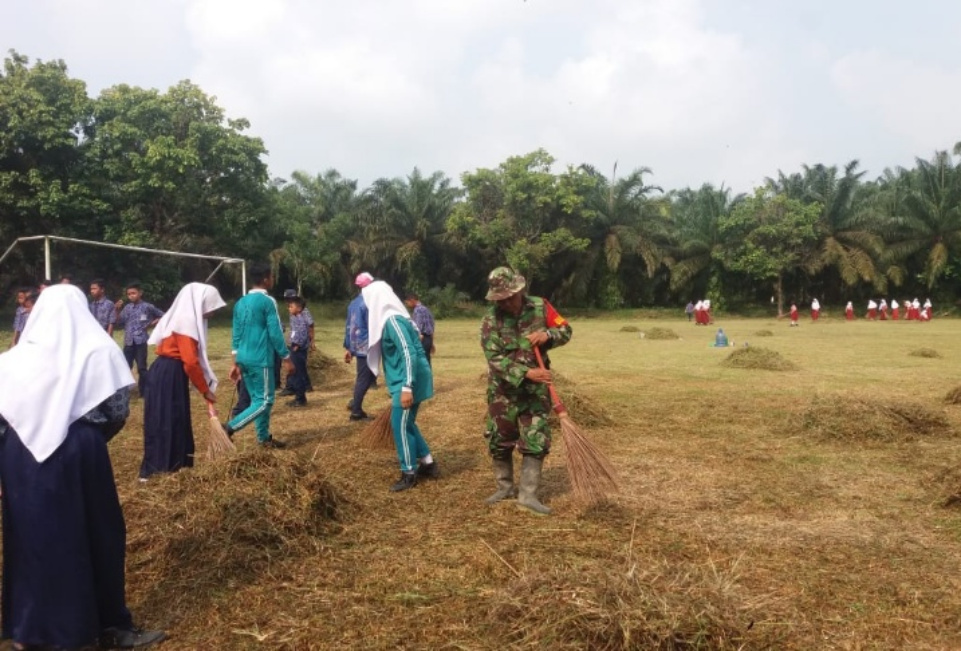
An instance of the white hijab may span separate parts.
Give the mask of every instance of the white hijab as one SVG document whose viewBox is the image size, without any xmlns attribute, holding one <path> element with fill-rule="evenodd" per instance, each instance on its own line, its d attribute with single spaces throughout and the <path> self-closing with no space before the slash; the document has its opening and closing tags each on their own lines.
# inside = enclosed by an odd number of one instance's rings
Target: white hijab
<svg viewBox="0 0 961 651">
<path fill-rule="evenodd" d="M 379 374 L 381 354 L 381 342 L 383 330 L 389 317 L 396 315 L 409 320 L 410 316 L 405 306 L 385 281 L 374 281 L 362 289 L 362 296 L 368 310 L 368 345 L 367 360 L 368 366 L 375 376 Z"/>
<path fill-rule="evenodd" d="M 209 313 L 226 305 L 216 288 L 210 285 L 194 282 L 186 285 L 181 289 L 170 308 L 159 321 L 147 342 L 152 345 L 157 345 L 175 333 L 190 337 L 198 342 L 199 361 L 211 391 L 216 391 L 218 382 L 210 366 L 207 354 L 207 329 L 204 314 Z"/>
<path fill-rule="evenodd" d="M 135 383 L 122 352 L 91 314 L 84 294 L 74 285 L 58 284 L 44 289 L 32 310 L 17 346 L 0 356 L 0 412 L 36 460 L 41 463 L 53 454 L 65 440 L 70 425 L 122 388 Z"/>
</svg>

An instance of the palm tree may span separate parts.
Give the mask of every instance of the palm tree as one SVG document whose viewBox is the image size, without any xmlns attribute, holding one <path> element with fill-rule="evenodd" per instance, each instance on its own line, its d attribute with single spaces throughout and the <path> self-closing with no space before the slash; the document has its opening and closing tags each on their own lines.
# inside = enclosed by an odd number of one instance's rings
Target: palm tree
<svg viewBox="0 0 961 651">
<path fill-rule="evenodd" d="M 614 282 L 625 263 L 639 263 L 648 277 L 652 277 L 667 257 L 666 201 L 662 198 L 651 198 L 651 193 L 662 192 L 661 187 L 647 184 L 644 177 L 652 172 L 646 167 L 637 168 L 625 177 L 616 178 L 616 163 L 610 180 L 591 166 L 583 165 L 571 173 L 581 175 L 586 182 L 580 212 L 583 219 L 577 234 L 590 240 L 587 250 L 579 256 L 579 263 L 563 284 L 565 290 L 577 296 L 585 296 L 590 290 L 601 291 L 605 288 L 596 285 Z"/>
<path fill-rule="evenodd" d="M 671 214 L 675 229 L 675 259 L 671 269 L 670 288 L 675 292 L 687 287 L 698 275 L 707 274 L 712 285 L 719 284 L 722 265 L 717 257 L 723 247 L 723 239 L 719 230 L 719 222 L 744 195 L 738 195 L 732 198 L 730 189 L 723 186 L 716 188 L 710 184 L 705 184 L 696 191 L 687 188 L 673 194 Z"/>
<path fill-rule="evenodd" d="M 437 172 L 425 177 L 416 167 L 405 179 L 377 179 L 363 196 L 361 213 L 363 228 L 362 236 L 353 240 L 351 244 L 352 253 L 365 259 L 372 268 L 385 270 L 398 275 L 397 279 L 409 286 L 424 289 L 439 285 L 443 256 L 446 224 L 460 192 L 443 173 Z"/>
<path fill-rule="evenodd" d="M 916 159 L 917 167 L 913 170 L 899 170 L 898 180 L 903 186 L 903 193 L 892 219 L 897 233 L 888 248 L 895 259 L 906 260 L 913 256 L 922 256 L 924 268 L 922 276 L 928 288 L 932 288 L 946 269 L 950 258 L 961 254 L 961 165 L 955 166 L 949 153 L 941 150 L 929 161 Z"/>
</svg>

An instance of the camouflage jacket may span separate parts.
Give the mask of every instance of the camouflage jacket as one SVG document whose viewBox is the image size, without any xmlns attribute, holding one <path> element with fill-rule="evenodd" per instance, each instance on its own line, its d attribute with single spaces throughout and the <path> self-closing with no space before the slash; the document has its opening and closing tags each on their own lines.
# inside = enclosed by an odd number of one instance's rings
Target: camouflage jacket
<svg viewBox="0 0 961 651">
<path fill-rule="evenodd" d="M 519 316 L 515 317 L 505 313 L 492 303 L 481 324 L 481 343 L 488 365 L 489 383 L 504 392 L 513 393 L 521 391 L 525 381 L 525 375 L 528 369 L 537 367 L 537 361 L 532 347 L 526 338 L 527 334 L 546 330 L 552 338 L 541 347 L 545 365 L 550 367 L 546 351 L 554 347 L 566 344 L 572 336 L 572 329 L 566 320 L 544 299 L 525 295 L 523 308 Z"/>
</svg>

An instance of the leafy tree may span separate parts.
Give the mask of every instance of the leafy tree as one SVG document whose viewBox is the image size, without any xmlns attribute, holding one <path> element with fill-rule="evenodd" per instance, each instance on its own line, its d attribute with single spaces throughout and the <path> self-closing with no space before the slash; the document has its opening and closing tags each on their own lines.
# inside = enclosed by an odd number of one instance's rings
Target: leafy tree
<svg viewBox="0 0 961 651">
<path fill-rule="evenodd" d="M 36 61 L 31 65 L 27 57 L 10 50 L 0 75 L 0 237 L 6 244 L 17 237 L 48 233 L 82 237 L 104 206 L 85 181 L 84 157 L 91 120 L 91 107 L 84 82 L 69 77 L 64 61 Z"/>
<path fill-rule="evenodd" d="M 569 258 L 565 264 L 558 264 L 558 257 L 568 254 L 578 254 L 586 249 L 590 240 L 575 235 L 570 224 L 571 217 L 580 207 L 583 200 L 575 187 L 561 183 L 551 170 L 554 160 L 544 149 L 526 155 L 509 158 L 495 169 L 481 169 L 461 175 L 467 200 L 457 205 L 448 224 L 449 238 L 463 250 L 476 252 L 474 267 L 487 270 L 505 263 L 524 273 L 530 284 L 540 277 L 543 281 L 548 294 L 559 286 L 572 262 Z M 476 292 L 481 291 L 481 282 L 475 281 Z M 485 270 L 478 280 L 484 280 Z"/>
<path fill-rule="evenodd" d="M 798 271 L 810 271 L 804 265 L 811 247 L 816 241 L 815 227 L 822 208 L 819 203 L 805 204 L 784 194 L 775 194 L 760 187 L 752 197 L 746 198 L 735 207 L 729 216 L 723 218 L 719 223 L 721 235 L 728 244 L 719 255 L 728 269 L 746 274 L 755 281 L 772 281 L 779 313 L 783 313 L 783 282 L 785 275 Z"/>
</svg>

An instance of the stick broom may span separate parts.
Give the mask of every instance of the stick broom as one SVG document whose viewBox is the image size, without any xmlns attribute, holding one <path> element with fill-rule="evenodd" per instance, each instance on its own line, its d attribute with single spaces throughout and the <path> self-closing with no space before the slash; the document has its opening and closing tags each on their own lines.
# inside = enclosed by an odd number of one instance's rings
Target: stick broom
<svg viewBox="0 0 961 651">
<path fill-rule="evenodd" d="M 555 413 L 558 415 L 565 444 L 568 470 L 574 497 L 589 504 L 595 503 L 618 491 L 616 475 L 614 468 L 606 457 L 585 435 L 573 421 L 561 400 L 552 382 L 548 385 Z M 539 368 L 546 370 L 539 347 L 533 347 Z"/>
<path fill-rule="evenodd" d="M 208 402 L 207 406 L 209 418 L 208 454 L 208 458 L 213 461 L 221 458 L 235 452 L 235 447 L 220 421 L 213 403 Z"/>
</svg>

